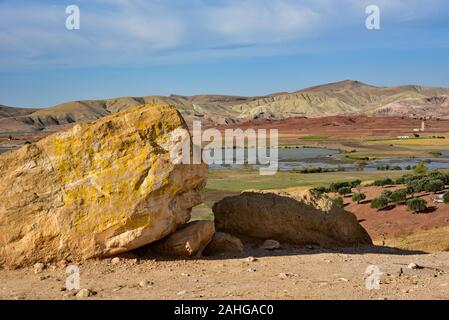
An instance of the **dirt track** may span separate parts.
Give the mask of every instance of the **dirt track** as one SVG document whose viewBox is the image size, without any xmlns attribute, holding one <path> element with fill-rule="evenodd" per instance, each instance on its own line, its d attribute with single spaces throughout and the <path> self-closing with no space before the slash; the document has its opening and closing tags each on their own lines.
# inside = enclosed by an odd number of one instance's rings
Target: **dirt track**
<svg viewBox="0 0 449 320">
<path fill-rule="evenodd" d="M 110 259 L 84 262 L 80 267 L 81 287 L 90 289 L 98 293 L 87 299 L 449 299 L 449 252 L 426 254 L 379 247 L 354 250 L 350 249 L 330 252 L 322 249 L 304 248 L 286 248 L 273 252 L 267 252 L 260 249 L 247 248 L 245 255 L 236 259 L 232 257 L 195 260 L 180 260 L 168 261 L 123 259 L 117 264 L 113 264 Z M 66 275 L 63 267 L 50 266 L 41 273 L 35 275 L 33 268 L 11 271 L 0 271 L 0 299 L 77 299 L 61 289 L 65 284 Z M 380 289 L 367 290 L 365 286 L 365 270 L 370 265 L 377 265 L 382 273 Z M 427 268 L 415 270 L 406 267 L 411 261 Z M 247 255 L 258 256 L 257 261 L 251 262 L 247 261 Z M 138 284 L 144 280 L 149 282 L 142 287 Z"/>
</svg>

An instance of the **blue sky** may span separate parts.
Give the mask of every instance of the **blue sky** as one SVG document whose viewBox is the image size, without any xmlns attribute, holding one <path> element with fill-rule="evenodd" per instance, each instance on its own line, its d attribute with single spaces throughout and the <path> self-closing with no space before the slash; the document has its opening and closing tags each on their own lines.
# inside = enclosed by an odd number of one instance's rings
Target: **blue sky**
<svg viewBox="0 0 449 320">
<path fill-rule="evenodd" d="M 0 104 L 29 107 L 48 106 L 72 100 L 127 96 L 216 93 L 242 95 L 259 95 L 282 91 L 292 91 L 308 86 L 347 79 L 358 80 L 376 85 L 416 84 L 449 87 L 449 1 L 443 0 L 302 0 L 114 0 L 46 0 L 42 1 L 0 0 Z M 65 7 L 74 3 L 80 7 L 81 30 L 66 30 L 65 25 Z M 381 30 L 368 30 L 365 26 L 365 7 L 371 3 L 380 7 Z"/>
</svg>

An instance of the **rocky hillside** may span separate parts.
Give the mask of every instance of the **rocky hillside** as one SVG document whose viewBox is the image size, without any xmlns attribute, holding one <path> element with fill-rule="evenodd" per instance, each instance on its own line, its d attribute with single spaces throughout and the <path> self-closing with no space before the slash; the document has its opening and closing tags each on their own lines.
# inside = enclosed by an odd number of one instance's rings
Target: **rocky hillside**
<svg viewBox="0 0 449 320">
<path fill-rule="evenodd" d="M 412 85 L 392 87 L 378 87 L 369 85 L 356 81 L 348 80 L 307 88 L 291 93 L 277 93 L 265 96 L 250 97 L 211 95 L 181 96 L 177 95 L 163 96 L 128 97 L 99 100 L 87 100 L 70 102 L 43 109 L 19 109 L 0 106 L 0 132 L 17 130 L 24 131 L 57 130 L 59 126 L 65 126 L 73 123 L 91 121 L 129 108 L 137 105 L 158 103 L 174 105 L 178 108 L 189 124 L 194 119 L 201 120 L 204 124 L 215 125 L 222 125 L 262 118 L 267 119 L 278 119 L 290 117 L 315 117 L 335 115 L 352 115 L 363 114 L 386 115 L 409 115 L 408 108 L 417 105 L 416 114 L 426 113 L 431 111 L 431 115 L 437 117 L 446 117 L 449 113 L 445 96 L 449 94 L 449 89 L 445 88 L 424 87 Z"/>
<path fill-rule="evenodd" d="M 407 99 L 394 102 L 388 104 L 375 110 L 374 109 L 374 114 L 380 116 L 400 115 L 403 116 L 412 116 L 417 118 L 428 117 L 443 119 L 449 119 L 449 95 L 438 95 L 434 96 L 414 99 Z"/>
</svg>

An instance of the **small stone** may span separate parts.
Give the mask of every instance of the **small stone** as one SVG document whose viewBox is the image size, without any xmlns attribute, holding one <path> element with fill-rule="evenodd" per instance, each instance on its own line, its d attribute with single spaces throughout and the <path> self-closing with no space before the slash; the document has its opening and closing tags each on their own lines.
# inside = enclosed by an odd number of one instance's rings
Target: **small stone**
<svg viewBox="0 0 449 320">
<path fill-rule="evenodd" d="M 262 245 L 260 248 L 266 250 L 274 250 L 279 249 L 281 245 L 280 244 L 278 241 L 274 240 L 266 240 Z"/>
<path fill-rule="evenodd" d="M 72 297 L 77 296 L 75 295 L 79 292 L 75 290 L 71 290 L 66 292 L 62 295 L 65 297 Z"/>
<path fill-rule="evenodd" d="M 45 268 L 45 265 L 42 263 L 36 263 L 33 268 L 34 269 L 34 273 L 37 274 L 41 273 Z"/>
<path fill-rule="evenodd" d="M 40 276 L 39 279 L 41 281 L 45 280 L 51 277 L 47 275 L 44 276 Z"/>
<path fill-rule="evenodd" d="M 245 259 L 247 260 L 245 261 L 250 262 L 254 262 L 258 260 L 257 258 L 251 256 Z"/>
<path fill-rule="evenodd" d="M 412 262 L 412 264 L 411 262 L 408 266 L 409 269 L 415 269 L 413 270 L 419 269 L 423 269 L 423 267 L 418 265 L 418 264 Z"/>
<path fill-rule="evenodd" d="M 94 294 L 93 293 L 91 290 L 87 289 L 84 288 L 84 289 L 79 290 L 77 294 L 76 292 L 76 298 L 80 299 L 84 299 L 89 297 Z"/>
<path fill-rule="evenodd" d="M 61 260 L 57 263 L 57 264 L 58 267 L 62 268 L 66 268 L 68 264 L 67 260 L 63 259 Z"/>
<path fill-rule="evenodd" d="M 245 270 L 248 272 L 256 272 L 256 269 L 252 268 L 249 268 Z"/>
<path fill-rule="evenodd" d="M 286 273 L 280 273 L 279 276 L 280 279 L 284 280 L 290 277 L 290 275 Z"/>
<path fill-rule="evenodd" d="M 186 294 L 186 290 L 181 290 L 183 291 L 180 291 L 176 294 L 179 295 L 185 295 Z"/>
<path fill-rule="evenodd" d="M 153 282 L 147 280 L 143 280 L 139 282 L 139 286 L 142 287 L 148 287 L 153 285 Z"/>
<path fill-rule="evenodd" d="M 344 282 L 349 282 L 349 280 L 345 278 L 342 277 L 338 279 L 341 281 Z"/>
<path fill-rule="evenodd" d="M 191 282 L 197 283 L 200 281 L 196 278 L 194 278 L 190 280 L 193 281 Z"/>
<path fill-rule="evenodd" d="M 120 263 L 121 261 L 119 257 L 115 257 L 111 259 L 111 263 L 114 265 L 116 265 Z"/>
<path fill-rule="evenodd" d="M 126 286 L 124 285 L 119 285 L 113 289 L 113 292 L 117 292 L 121 290 Z"/>
</svg>

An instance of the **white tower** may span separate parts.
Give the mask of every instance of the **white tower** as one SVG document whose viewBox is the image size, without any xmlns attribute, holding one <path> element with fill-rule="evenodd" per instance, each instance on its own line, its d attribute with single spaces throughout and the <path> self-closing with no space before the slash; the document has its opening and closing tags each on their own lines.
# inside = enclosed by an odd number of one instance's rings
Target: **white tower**
<svg viewBox="0 0 449 320">
<path fill-rule="evenodd" d="M 422 120 L 421 127 L 421 131 L 423 131 L 424 133 L 425 129 L 425 122 L 426 121 Z"/>
</svg>

